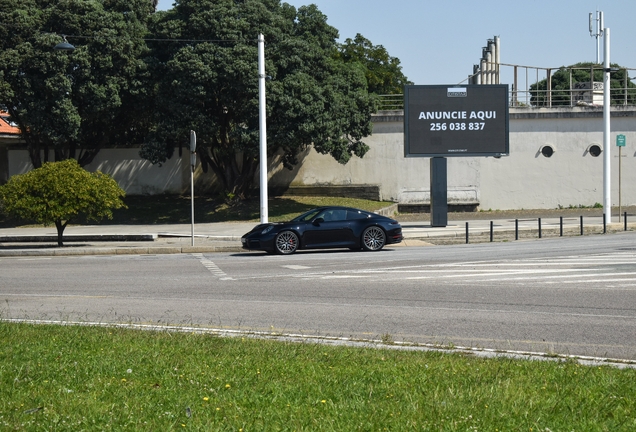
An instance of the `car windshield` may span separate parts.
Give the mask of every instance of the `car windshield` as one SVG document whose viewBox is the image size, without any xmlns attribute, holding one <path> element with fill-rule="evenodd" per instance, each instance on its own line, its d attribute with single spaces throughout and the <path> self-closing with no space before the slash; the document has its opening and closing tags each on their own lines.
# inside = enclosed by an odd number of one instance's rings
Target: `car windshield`
<svg viewBox="0 0 636 432">
<path fill-rule="evenodd" d="M 293 219 L 291 220 L 294 221 L 304 222 L 312 220 L 322 209 L 313 209 L 309 211 L 300 215 Z"/>
</svg>

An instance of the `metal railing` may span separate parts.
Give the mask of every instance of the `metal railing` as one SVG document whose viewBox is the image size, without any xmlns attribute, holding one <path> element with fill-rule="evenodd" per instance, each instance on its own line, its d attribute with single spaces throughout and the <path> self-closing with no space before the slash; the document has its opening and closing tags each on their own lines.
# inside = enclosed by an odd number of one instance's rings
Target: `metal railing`
<svg viewBox="0 0 636 432">
<path fill-rule="evenodd" d="M 550 107 L 603 106 L 603 67 L 599 65 L 588 67 L 575 67 L 543 68 L 501 63 L 495 68 L 501 73 L 501 83 L 510 83 L 509 100 L 510 107 Z M 633 81 L 636 77 L 629 77 L 636 74 L 636 68 L 621 68 L 612 72 L 610 95 L 612 105 L 636 105 L 636 85 Z M 404 98 L 401 93 L 391 95 L 379 95 L 379 110 L 404 110 Z M 566 75 L 567 88 L 558 88 L 553 80 L 555 73 L 561 74 L 561 83 Z M 594 80 L 577 80 L 577 76 L 581 75 L 580 71 L 585 71 L 587 77 L 594 77 Z M 623 77 L 619 80 L 615 79 L 616 74 Z"/>
<path fill-rule="evenodd" d="M 510 90 L 510 106 L 521 107 L 596 106 L 603 106 L 603 77 L 604 69 L 600 64 L 588 67 L 575 67 L 543 68 L 505 64 L 500 64 L 503 68 L 512 73 L 511 79 L 512 83 Z M 629 75 L 633 73 L 636 69 L 630 68 L 612 69 L 610 96 L 612 105 L 636 105 L 636 86 Z M 556 73 L 560 74 L 560 85 L 554 83 Z M 616 71 L 623 79 L 615 79 Z M 578 76 L 584 75 L 585 79 L 576 78 Z M 563 85 L 564 77 L 567 88 Z M 509 72 L 505 75 L 510 76 Z"/>
<path fill-rule="evenodd" d="M 379 106 L 378 110 L 404 110 L 404 98 L 403 94 L 393 94 L 391 95 L 379 95 Z"/>
</svg>

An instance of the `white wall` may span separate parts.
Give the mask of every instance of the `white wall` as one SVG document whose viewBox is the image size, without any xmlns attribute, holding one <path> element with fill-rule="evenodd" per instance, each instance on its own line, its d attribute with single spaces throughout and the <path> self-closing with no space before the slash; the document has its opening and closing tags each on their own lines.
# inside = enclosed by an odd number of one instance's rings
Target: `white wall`
<svg viewBox="0 0 636 432">
<path fill-rule="evenodd" d="M 448 197 L 451 204 L 479 204 L 481 209 L 556 208 L 560 206 L 589 206 L 603 202 L 603 155 L 593 158 L 586 150 L 592 144 L 603 145 L 602 109 L 598 108 L 510 108 L 510 156 L 500 158 L 448 157 Z M 382 113 L 374 117 L 374 134 L 364 140 L 371 148 L 363 158 L 354 157 L 347 165 L 338 164 L 331 156 L 319 154 L 310 148 L 300 159 L 301 163 L 292 171 L 283 169 L 273 156 L 270 161 L 270 187 L 338 185 L 379 185 L 382 199 L 401 203 L 428 204 L 430 199 L 430 181 L 429 158 L 404 158 L 403 115 L 400 111 Z M 100 170 L 113 176 L 128 194 L 187 193 L 190 180 L 189 155 L 175 156 L 160 167 L 139 158 L 137 149 L 103 149 L 87 169 Z M 611 153 L 612 205 L 618 205 L 618 150 L 615 145 L 617 133 L 625 134 L 627 146 L 622 149 L 622 205 L 636 205 L 636 107 L 615 107 L 612 114 Z M 8 149 L 9 175 L 26 172 L 32 168 L 27 151 Z M 551 158 L 543 157 L 538 150 L 548 143 L 557 150 Z M 199 174 L 196 189 L 201 191 L 210 174 Z"/>
<path fill-rule="evenodd" d="M 556 208 L 560 206 L 589 206 L 603 202 L 603 155 L 594 158 L 586 150 L 592 144 L 603 145 L 602 109 L 598 108 L 568 108 L 544 109 L 510 108 L 510 156 L 499 158 L 448 157 L 448 203 L 466 204 L 479 203 L 481 209 Z M 401 112 L 375 116 L 373 135 L 364 140 L 372 149 L 362 159 L 355 158 L 343 167 L 330 157 L 310 151 L 299 168 L 289 174 L 285 179 L 293 185 L 350 184 L 379 184 L 383 199 L 404 203 L 429 203 L 430 194 L 429 158 L 404 158 L 403 118 Z M 636 108 L 612 108 L 611 158 L 612 205 L 618 205 L 618 150 L 615 145 L 617 133 L 626 135 L 627 146 L 622 149 L 622 205 L 636 204 Z M 550 159 L 540 154 L 540 148 L 548 144 L 557 150 Z"/>
<path fill-rule="evenodd" d="M 85 167 L 89 172 L 99 170 L 112 176 L 127 194 L 136 195 L 164 194 L 179 194 L 187 192 L 190 186 L 189 153 L 180 158 L 177 154 L 160 166 L 152 165 L 149 161 L 139 158 L 139 148 L 127 148 L 125 149 L 102 149 L 91 163 Z M 10 149 L 9 154 L 9 176 L 25 173 L 33 168 L 27 150 Z"/>
</svg>

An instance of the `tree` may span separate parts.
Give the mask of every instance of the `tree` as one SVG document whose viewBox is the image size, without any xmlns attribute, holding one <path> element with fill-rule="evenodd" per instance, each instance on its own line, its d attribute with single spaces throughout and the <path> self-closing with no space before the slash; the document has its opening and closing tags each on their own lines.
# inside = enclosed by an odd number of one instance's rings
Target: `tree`
<svg viewBox="0 0 636 432">
<path fill-rule="evenodd" d="M 54 151 L 55 161 L 74 157 L 83 166 L 91 162 L 100 149 L 105 146 L 118 146 L 140 142 L 148 126 L 147 120 L 150 116 L 140 115 L 151 110 L 146 97 L 153 87 L 149 84 L 143 57 L 147 49 L 144 39 L 147 29 L 146 23 L 153 10 L 152 2 L 146 0 L 1 0 L 0 7 L 2 22 L 0 29 L 0 106 L 6 107 L 12 119 L 20 129 L 35 168 L 49 160 L 49 151 Z M 72 53 L 52 50 L 62 39 L 65 34 L 76 48 Z"/>
<path fill-rule="evenodd" d="M 175 145 L 186 145 L 190 130 L 197 131 L 197 153 L 204 171 L 212 171 L 223 189 L 230 195 L 245 198 L 253 187 L 258 166 L 259 132 L 257 38 L 263 32 L 265 39 L 266 73 L 272 78 L 267 83 L 267 130 L 268 154 L 278 153 L 285 167 L 290 168 L 297 163 L 298 154 L 311 145 L 320 153 L 331 155 L 343 165 L 354 155 L 362 157 L 369 148 L 361 140 L 371 133 L 371 115 L 375 108 L 374 99 L 368 94 L 364 71 L 357 64 L 344 62 L 337 58 L 337 30 L 327 24 L 326 16 L 314 5 L 295 8 L 278 0 L 235 1 L 231 0 L 180 0 L 171 11 L 155 13 L 151 26 L 154 38 L 166 40 L 151 43 L 155 61 L 154 75 L 159 77 L 156 128 L 142 147 L 141 155 L 154 163 L 161 163 L 173 155 Z"/>
<path fill-rule="evenodd" d="M 6 184 L 0 187 L 0 202 L 9 215 L 47 225 L 53 224 L 57 227 L 58 245 L 63 247 L 63 233 L 68 223 L 83 214 L 87 220 L 99 221 L 105 217 L 112 219 L 112 209 L 126 207 L 122 200 L 126 194 L 111 177 L 98 171 L 93 173 L 86 172 L 73 158 L 60 162 L 46 162 L 41 167 L 24 174 L 12 176 Z"/>
<path fill-rule="evenodd" d="M 397 57 L 391 57 L 386 49 L 381 45 L 374 45 L 367 39 L 358 33 L 353 40 L 349 38 L 345 40 L 344 44 L 339 46 L 339 57 L 344 61 L 348 63 L 359 63 L 364 71 L 368 86 L 368 92 L 379 95 L 398 94 L 402 94 L 404 90 L 404 86 L 412 84 L 403 73 L 400 61 Z"/>
<path fill-rule="evenodd" d="M 589 83 L 593 67 L 593 81 L 598 82 L 603 82 L 603 66 L 595 63 L 586 62 L 560 68 L 551 76 L 551 102 L 552 106 L 569 106 L 573 105 L 571 98 L 573 94 L 571 90 L 575 88 L 576 83 Z M 611 68 L 619 70 L 610 74 L 610 96 L 611 104 L 625 104 L 625 91 L 627 88 L 627 103 L 631 105 L 636 103 L 636 85 L 628 79 L 626 84 L 627 70 L 616 64 L 611 64 Z M 535 106 L 547 106 L 547 78 L 530 86 L 531 100 L 531 104 Z"/>
</svg>

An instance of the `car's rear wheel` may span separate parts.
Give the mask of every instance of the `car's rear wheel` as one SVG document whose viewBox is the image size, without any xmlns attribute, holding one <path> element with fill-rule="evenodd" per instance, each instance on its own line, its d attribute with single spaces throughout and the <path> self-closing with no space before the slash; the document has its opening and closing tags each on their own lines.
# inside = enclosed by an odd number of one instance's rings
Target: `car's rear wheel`
<svg viewBox="0 0 636 432">
<path fill-rule="evenodd" d="M 361 243 L 364 250 L 371 251 L 377 251 L 382 249 L 386 243 L 386 235 L 382 228 L 376 226 L 372 226 L 365 229 L 362 234 Z"/>
<path fill-rule="evenodd" d="M 275 245 L 277 253 L 282 254 L 293 254 L 298 248 L 299 240 L 298 242 L 298 237 L 294 232 L 290 231 L 283 231 L 277 235 L 275 241 Z"/>
</svg>

